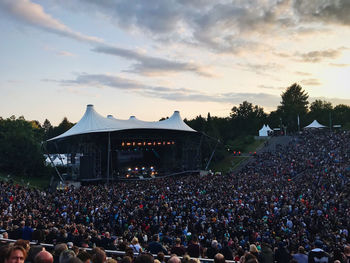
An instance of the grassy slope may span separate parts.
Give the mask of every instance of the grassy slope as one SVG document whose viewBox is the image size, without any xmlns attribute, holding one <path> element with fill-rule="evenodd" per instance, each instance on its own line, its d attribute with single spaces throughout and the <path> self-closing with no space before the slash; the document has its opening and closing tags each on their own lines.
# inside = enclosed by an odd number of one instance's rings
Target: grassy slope
<svg viewBox="0 0 350 263">
<path fill-rule="evenodd" d="M 37 188 L 42 189 L 47 188 L 49 184 L 50 180 L 50 178 L 48 177 L 36 178 L 38 177 L 30 177 L 22 176 L 12 175 L 9 177 L 6 175 L 0 173 L 0 180 L 7 181 L 11 179 L 12 179 L 14 183 L 21 185 L 28 185 L 28 186 Z"/>
<path fill-rule="evenodd" d="M 233 154 L 229 153 L 227 155 L 223 160 L 213 165 L 210 169 L 214 171 L 227 172 L 234 169 L 239 166 L 242 162 L 249 158 L 250 158 L 249 153 L 250 152 L 254 152 L 261 148 L 264 144 L 265 140 L 254 140 L 252 143 L 245 145 L 244 150 L 241 156 L 234 156 Z"/>
</svg>

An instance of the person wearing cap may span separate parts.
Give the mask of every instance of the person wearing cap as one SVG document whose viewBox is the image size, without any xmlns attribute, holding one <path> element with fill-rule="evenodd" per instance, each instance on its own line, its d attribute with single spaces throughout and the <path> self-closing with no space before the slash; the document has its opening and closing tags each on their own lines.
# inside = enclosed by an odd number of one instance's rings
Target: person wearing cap
<svg viewBox="0 0 350 263">
<path fill-rule="evenodd" d="M 323 263 L 327 263 L 332 262 L 331 260 L 331 256 L 321 248 L 323 247 L 323 242 L 320 240 L 316 240 L 314 243 L 314 249 L 311 250 L 308 255 L 308 263 L 316 263 L 320 262 Z"/>
</svg>

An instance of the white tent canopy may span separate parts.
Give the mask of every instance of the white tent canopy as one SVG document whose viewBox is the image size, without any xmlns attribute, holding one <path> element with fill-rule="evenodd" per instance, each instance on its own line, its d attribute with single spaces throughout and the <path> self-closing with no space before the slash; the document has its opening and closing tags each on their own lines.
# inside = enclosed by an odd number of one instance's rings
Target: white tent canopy
<svg viewBox="0 0 350 263">
<path fill-rule="evenodd" d="M 269 132 L 273 131 L 272 130 L 269 126 L 264 124 L 263 126 L 259 131 L 259 136 L 263 137 L 264 136 L 269 136 Z"/>
<path fill-rule="evenodd" d="M 268 123 L 266 126 L 267 130 L 271 132 L 272 131 L 274 131 L 269 127 Z"/>
<path fill-rule="evenodd" d="M 316 120 L 315 119 L 312 123 L 305 127 L 303 128 L 306 129 L 313 128 L 317 129 L 320 128 L 324 128 L 327 126 L 322 125 Z"/>
<path fill-rule="evenodd" d="M 109 132 L 125 130 L 134 129 L 160 129 L 175 130 L 193 132 L 197 132 L 189 127 L 181 118 L 179 111 L 174 111 L 173 115 L 168 119 L 162 121 L 152 122 L 138 120 L 135 116 L 131 116 L 128 120 L 123 120 L 117 119 L 110 115 L 104 117 L 95 111 L 93 105 L 89 104 L 86 109 L 85 113 L 78 123 L 77 123 L 70 129 L 64 133 L 56 137 L 50 139 L 49 141 L 64 138 L 70 136 L 82 134 L 92 133 L 99 132 Z"/>
</svg>

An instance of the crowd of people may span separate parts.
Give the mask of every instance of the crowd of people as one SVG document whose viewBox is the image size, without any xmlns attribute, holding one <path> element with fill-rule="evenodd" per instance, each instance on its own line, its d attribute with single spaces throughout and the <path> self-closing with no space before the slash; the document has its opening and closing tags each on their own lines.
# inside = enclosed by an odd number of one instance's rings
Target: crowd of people
<svg viewBox="0 0 350 263">
<path fill-rule="evenodd" d="M 348 262 L 350 238 L 348 231 L 350 224 L 349 182 L 350 170 L 350 133 L 346 131 L 305 131 L 293 138 L 288 145 L 277 147 L 272 151 L 258 153 L 241 171 L 222 175 L 194 175 L 133 182 L 118 182 L 107 185 L 92 185 L 52 192 L 32 189 L 7 182 L 0 182 L 0 233 L 11 239 L 20 239 L 53 244 L 70 244 L 83 248 L 100 248 L 108 250 L 130 251 L 141 256 L 144 251 L 156 254 L 211 258 L 221 254 L 224 259 L 249 262 L 308 262 Z M 328 260 L 319 261 L 313 259 Z"/>
</svg>

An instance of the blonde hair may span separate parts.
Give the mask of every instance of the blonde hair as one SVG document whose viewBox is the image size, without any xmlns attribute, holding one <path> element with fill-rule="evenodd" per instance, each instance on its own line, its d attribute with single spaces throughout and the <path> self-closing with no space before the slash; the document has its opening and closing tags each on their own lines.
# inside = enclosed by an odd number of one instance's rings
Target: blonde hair
<svg viewBox="0 0 350 263">
<path fill-rule="evenodd" d="M 135 245 L 136 244 L 138 243 L 138 238 L 136 237 L 134 237 L 131 242 L 131 244 Z"/>
<path fill-rule="evenodd" d="M 249 250 L 249 252 L 259 252 L 255 244 L 251 244 Z"/>
</svg>

